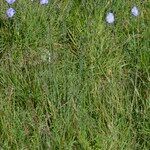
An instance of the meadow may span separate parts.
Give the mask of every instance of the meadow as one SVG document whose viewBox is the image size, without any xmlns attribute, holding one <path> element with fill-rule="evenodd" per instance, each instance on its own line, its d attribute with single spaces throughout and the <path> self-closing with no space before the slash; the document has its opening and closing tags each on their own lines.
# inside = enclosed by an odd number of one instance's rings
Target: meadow
<svg viewBox="0 0 150 150">
<path fill-rule="evenodd" d="M 150 45 L 150 4 L 149 0 L 125 1 L 119 0 L 115 1 L 107 0 L 52 0 L 46 5 L 40 5 L 39 0 L 19 0 L 10 5 L 3 0 L 0 3 L 0 150 L 103 150 L 150 150 Z M 110 11 L 114 12 L 115 20 L 114 24 L 108 24 L 105 19 L 106 15 Z M 16 12 L 12 18 L 6 17 L 6 10 L 10 7 L 14 8 Z M 131 14 L 131 9 L 135 4 L 139 10 L 139 15 L 136 17 Z"/>
</svg>

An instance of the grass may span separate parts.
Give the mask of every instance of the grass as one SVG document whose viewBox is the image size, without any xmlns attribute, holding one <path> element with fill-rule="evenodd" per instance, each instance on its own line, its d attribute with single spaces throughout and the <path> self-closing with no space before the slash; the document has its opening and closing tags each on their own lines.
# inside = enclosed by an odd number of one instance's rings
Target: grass
<svg viewBox="0 0 150 150">
<path fill-rule="evenodd" d="M 128 1 L 124 2 L 121 0 L 114 2 L 102 0 L 75 1 L 71 0 L 53 0 L 46 6 L 40 6 L 38 2 L 21 0 L 14 3 L 12 7 L 16 9 L 16 15 L 11 19 L 7 19 L 4 13 L 8 7 L 5 1 L 1 2 L 0 19 L 0 145 L 0 149 L 21 150 L 35 150 L 33 149 L 54 150 L 60 149 L 69 150 L 150 150 L 150 144 L 150 61 L 150 6 L 147 0 L 142 2 L 139 0 L 135 3 Z M 114 25 L 109 25 L 105 23 L 105 14 L 111 10 L 115 11 L 116 21 Z M 130 12 L 131 8 L 135 4 L 140 8 L 140 15 L 136 17 L 131 16 Z"/>
</svg>

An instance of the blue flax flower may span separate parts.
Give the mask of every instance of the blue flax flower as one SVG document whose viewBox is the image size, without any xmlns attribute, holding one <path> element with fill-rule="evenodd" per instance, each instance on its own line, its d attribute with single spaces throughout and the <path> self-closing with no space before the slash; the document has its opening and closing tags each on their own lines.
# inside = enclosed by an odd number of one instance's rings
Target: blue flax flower
<svg viewBox="0 0 150 150">
<path fill-rule="evenodd" d="M 6 0 L 8 4 L 12 4 L 17 0 Z"/>
<path fill-rule="evenodd" d="M 115 19 L 115 17 L 113 13 L 112 12 L 108 12 L 110 13 L 107 13 L 106 18 L 106 22 L 110 24 L 114 23 Z"/>
<path fill-rule="evenodd" d="M 139 10 L 135 5 L 131 10 L 132 15 L 136 17 L 139 15 Z"/>
<path fill-rule="evenodd" d="M 6 11 L 6 16 L 7 14 L 8 18 L 12 18 L 16 12 L 13 8 L 10 8 Z"/>
<path fill-rule="evenodd" d="M 48 0 L 40 0 L 40 3 L 41 5 L 48 4 Z"/>
</svg>

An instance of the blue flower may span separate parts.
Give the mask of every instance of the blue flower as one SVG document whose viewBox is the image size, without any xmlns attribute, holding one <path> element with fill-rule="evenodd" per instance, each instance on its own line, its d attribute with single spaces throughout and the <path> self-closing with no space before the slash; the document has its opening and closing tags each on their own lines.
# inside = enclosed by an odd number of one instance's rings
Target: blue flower
<svg viewBox="0 0 150 150">
<path fill-rule="evenodd" d="M 136 17 L 139 15 L 139 11 L 137 7 L 135 5 L 131 10 L 132 15 Z"/>
<path fill-rule="evenodd" d="M 8 17 L 9 18 L 13 17 L 16 12 L 13 8 L 9 8 L 6 12 L 6 13 Z"/>
<path fill-rule="evenodd" d="M 44 4 L 48 4 L 48 0 L 40 0 L 40 4 L 43 5 Z"/>
<path fill-rule="evenodd" d="M 112 12 L 108 12 L 110 13 L 107 13 L 106 18 L 106 22 L 110 24 L 114 23 L 115 19 L 115 17 L 113 13 Z"/>
<path fill-rule="evenodd" d="M 12 4 L 17 0 L 6 0 L 8 4 Z"/>
</svg>

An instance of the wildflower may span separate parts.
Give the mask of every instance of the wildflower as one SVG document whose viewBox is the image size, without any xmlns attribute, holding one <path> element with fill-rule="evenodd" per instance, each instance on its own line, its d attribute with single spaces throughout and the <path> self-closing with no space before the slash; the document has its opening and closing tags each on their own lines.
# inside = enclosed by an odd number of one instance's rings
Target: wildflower
<svg viewBox="0 0 150 150">
<path fill-rule="evenodd" d="M 6 12 L 6 13 L 8 17 L 9 18 L 13 17 L 13 16 L 16 12 L 13 8 L 9 8 Z"/>
<path fill-rule="evenodd" d="M 12 4 L 17 0 L 6 0 L 8 4 Z"/>
<path fill-rule="evenodd" d="M 106 21 L 106 22 L 110 24 L 114 23 L 115 19 L 115 17 L 113 13 L 109 12 L 108 14 L 107 12 Z"/>
<path fill-rule="evenodd" d="M 131 10 L 132 15 L 136 17 L 139 15 L 139 11 L 137 7 L 135 5 Z"/>
<path fill-rule="evenodd" d="M 48 4 L 48 0 L 40 0 L 40 3 L 41 5 Z"/>
</svg>

